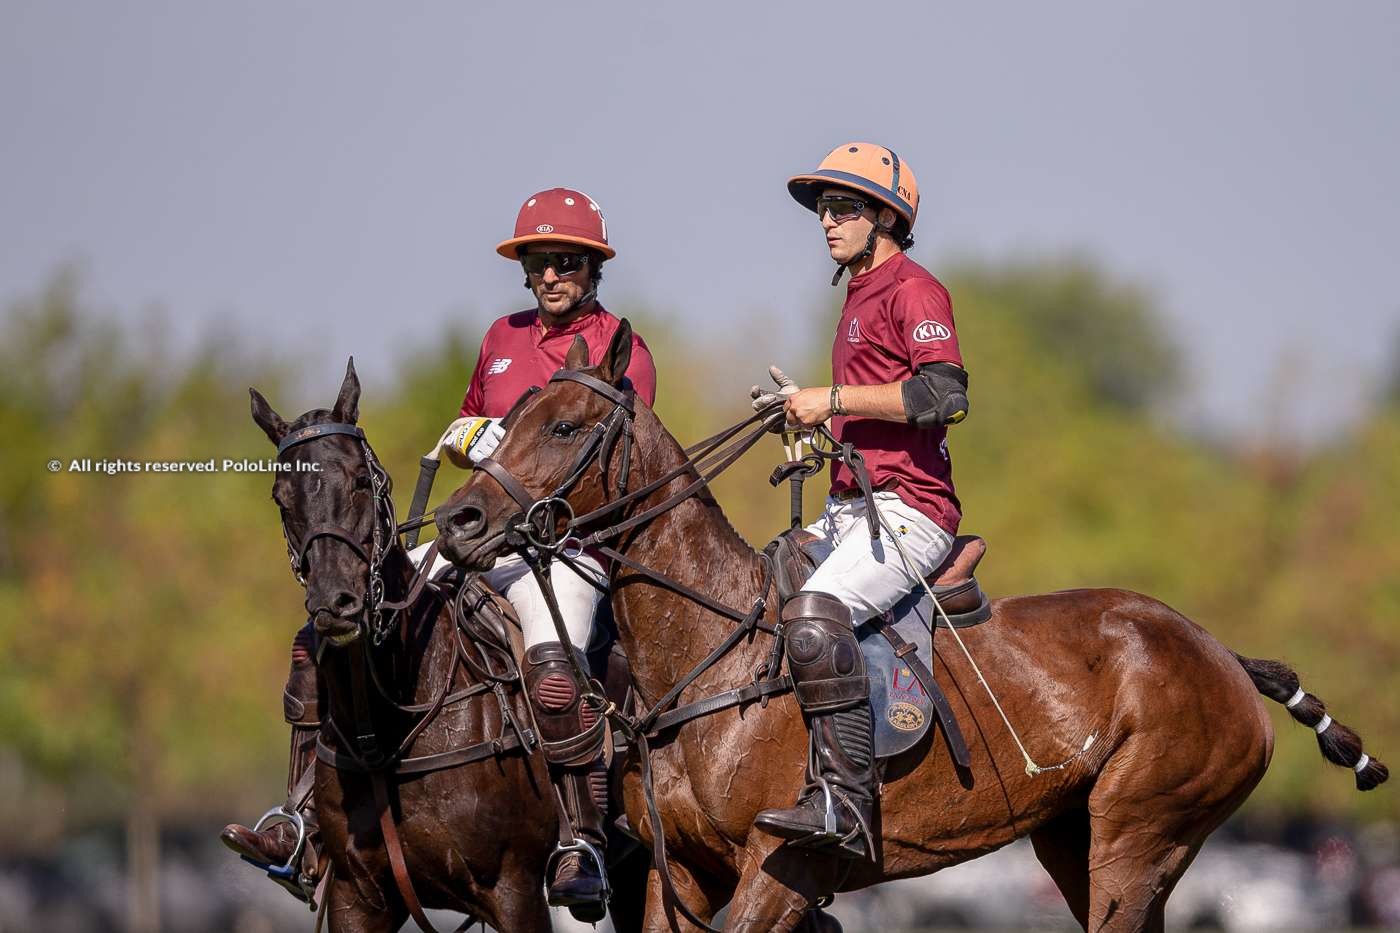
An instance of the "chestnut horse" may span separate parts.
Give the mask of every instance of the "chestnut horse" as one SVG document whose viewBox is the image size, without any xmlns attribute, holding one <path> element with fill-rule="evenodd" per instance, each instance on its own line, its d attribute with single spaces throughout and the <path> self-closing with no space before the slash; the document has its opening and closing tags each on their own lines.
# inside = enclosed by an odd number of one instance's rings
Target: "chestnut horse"
<svg viewBox="0 0 1400 933">
<path fill-rule="evenodd" d="M 331 930 L 373 933 L 398 930 L 409 916 L 408 897 L 416 896 L 424 907 L 463 912 L 502 931 L 547 931 L 552 928 L 543 889 L 545 864 L 557 840 L 556 812 L 542 756 L 522 753 L 520 737 L 533 723 L 510 658 L 520 650 L 502 626 L 486 645 L 461 630 L 443 594 L 409 592 L 416 572 L 395 532 L 388 478 L 357 427 L 359 386 L 352 360 L 333 410 L 310 410 L 289 425 L 252 389 L 252 418 L 279 447 L 279 462 L 313 464 L 313 468 L 277 473 L 273 488 L 297 573 L 307 587 L 307 606 L 324 647 L 319 660 L 325 725 L 318 750 L 314 795 L 322 835 L 335 872 L 326 895 Z M 385 837 L 397 834 L 410 886 L 397 883 Z M 636 880 L 614 903 L 641 905 L 640 871 Z M 430 757 L 454 751 L 470 753 L 465 764 Z M 374 578 L 382 579 L 382 603 L 374 597 Z M 615 871 L 614 884 L 627 880 Z"/>
<path fill-rule="evenodd" d="M 933 668 L 969 741 L 972 767 L 960 770 L 931 733 L 917 747 L 884 763 L 871 861 L 845 862 L 824 851 L 791 847 L 752 827 L 759 810 L 790 805 L 802 783 L 809 739 L 792 696 L 730 708 L 684 724 L 652 742 L 650 768 L 675 890 L 691 911 L 707 922 L 728 902 L 726 930 L 791 930 L 823 894 L 924 874 L 979 856 L 1024 835 L 1086 930 L 1161 930 L 1165 901 L 1206 838 L 1250 794 L 1269 764 L 1274 734 L 1259 693 L 1289 705 L 1295 720 L 1325 726 L 1318 741 L 1331 762 L 1354 767 L 1362 790 L 1386 779 L 1384 765 L 1362 756 L 1359 737 L 1324 715 L 1322 702 L 1298 689 L 1298 676 L 1281 663 L 1240 658 L 1193 622 L 1154 599 L 1119 589 L 1082 589 L 994 601 L 991 620 L 960 633 L 1008 715 L 1040 761 L 1067 764 L 1032 775 L 968 661 L 939 638 Z M 612 567 L 614 612 L 640 700 L 648 706 L 661 698 L 733 631 L 733 622 L 682 594 L 683 587 L 744 612 L 768 585 L 762 559 L 741 539 L 653 411 L 619 392 L 631 347 L 625 320 L 600 366 L 587 370 L 587 347 L 576 339 L 563 371 L 519 410 L 489 469 L 479 470 L 437 513 L 444 555 L 466 569 L 490 566 L 517 524 L 522 498 L 559 495 L 581 516 L 603 506 L 626 468 L 641 500 L 571 532 L 586 536 L 597 522 L 639 518 L 612 541 L 625 560 Z M 681 692 L 682 704 L 750 683 L 770 659 L 773 639 L 752 632 Z M 624 778 L 627 819 L 646 837 L 652 833 L 636 754 Z M 661 875 L 654 866 L 648 880 L 646 928 L 663 930 L 680 922 L 666 906 Z M 630 423 L 631 443 L 585 446 L 623 408 Z M 689 484 L 698 493 L 658 509 Z M 669 578 L 664 585 L 640 567 Z"/>
</svg>

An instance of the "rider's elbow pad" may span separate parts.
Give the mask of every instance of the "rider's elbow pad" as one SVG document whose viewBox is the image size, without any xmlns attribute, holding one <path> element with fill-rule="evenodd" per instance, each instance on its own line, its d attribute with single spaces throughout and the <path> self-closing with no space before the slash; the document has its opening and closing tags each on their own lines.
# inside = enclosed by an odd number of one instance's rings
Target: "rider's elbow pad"
<svg viewBox="0 0 1400 933">
<path fill-rule="evenodd" d="M 920 365 L 914 376 L 901 384 L 903 407 L 908 423 L 922 429 L 957 423 L 965 419 L 969 406 L 967 394 L 968 372 L 953 364 L 940 362 Z"/>
</svg>

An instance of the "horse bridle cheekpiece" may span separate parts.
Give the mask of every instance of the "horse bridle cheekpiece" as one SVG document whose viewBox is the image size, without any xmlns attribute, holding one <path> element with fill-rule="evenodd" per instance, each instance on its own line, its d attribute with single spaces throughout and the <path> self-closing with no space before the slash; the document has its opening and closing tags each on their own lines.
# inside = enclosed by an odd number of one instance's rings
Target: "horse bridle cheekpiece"
<svg viewBox="0 0 1400 933">
<path fill-rule="evenodd" d="M 616 388 L 608 383 L 585 373 L 561 369 L 550 378 L 551 383 L 569 381 L 579 383 L 614 403 L 613 411 L 593 427 L 563 481 L 548 495 L 536 498 L 499 463 L 490 457 L 482 458 L 475 466 L 491 476 L 523 510 L 522 518 L 511 527 L 520 544 L 527 544 L 539 551 L 556 553 L 562 550 L 571 558 L 579 553 L 578 540 L 572 533 L 579 523 L 566 497 L 595 459 L 600 461 L 605 498 L 607 494 L 608 473 L 607 465 L 617 444 L 621 441 L 622 451 L 616 484 L 618 496 L 626 496 L 630 469 L 634 392 Z M 564 521 L 565 535 L 560 539 L 555 532 L 561 517 Z"/>
<path fill-rule="evenodd" d="M 292 571 L 299 584 L 305 589 L 309 547 L 317 538 L 328 537 L 341 541 L 367 563 L 368 583 L 362 602 L 363 614 L 362 628 L 368 628 L 376 647 L 384 641 L 398 613 L 393 613 L 386 619 L 380 617 L 384 599 L 383 564 L 398 530 L 391 496 L 392 480 L 379 462 L 360 427 L 352 424 L 332 422 L 312 425 L 292 431 L 279 442 L 277 453 L 279 458 L 288 450 L 310 441 L 333 435 L 345 435 L 357 439 L 370 476 L 373 505 L 372 534 L 369 553 L 350 530 L 334 523 L 321 523 L 311 526 L 299 542 L 294 539 L 283 516 L 282 527 Z"/>
</svg>

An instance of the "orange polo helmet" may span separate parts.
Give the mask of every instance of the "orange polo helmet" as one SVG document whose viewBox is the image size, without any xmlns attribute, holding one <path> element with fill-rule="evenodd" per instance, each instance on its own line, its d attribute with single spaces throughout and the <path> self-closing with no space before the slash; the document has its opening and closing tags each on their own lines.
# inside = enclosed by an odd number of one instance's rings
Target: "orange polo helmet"
<svg viewBox="0 0 1400 933">
<path fill-rule="evenodd" d="M 606 223 L 600 208 L 594 200 L 578 190 L 560 187 L 538 192 L 527 199 L 519 210 L 513 236 L 496 246 L 500 256 L 513 260 L 518 259 L 522 246 L 534 242 L 561 242 L 583 246 L 598 251 L 607 259 L 615 257 L 615 250 L 608 245 Z"/>
<path fill-rule="evenodd" d="M 914 174 L 908 165 L 902 162 L 894 151 L 872 143 L 852 142 L 837 147 L 828 154 L 814 171 L 792 177 L 787 183 L 789 191 L 797 201 L 809 210 L 815 211 L 818 197 L 823 189 L 835 186 L 854 190 L 870 196 L 893 209 L 912 231 L 918 210 L 919 192 Z"/>
</svg>

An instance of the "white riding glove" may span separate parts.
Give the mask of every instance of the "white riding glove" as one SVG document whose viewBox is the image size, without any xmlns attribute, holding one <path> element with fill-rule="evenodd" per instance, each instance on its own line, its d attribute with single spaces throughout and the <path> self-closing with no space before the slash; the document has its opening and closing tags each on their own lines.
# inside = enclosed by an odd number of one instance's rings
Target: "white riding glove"
<svg viewBox="0 0 1400 933">
<path fill-rule="evenodd" d="M 757 412 L 798 392 L 800 388 L 791 377 L 787 376 L 782 370 L 775 365 L 770 365 L 769 374 L 778 387 L 776 391 L 766 391 L 761 387 L 756 385 L 751 388 L 752 407 Z M 771 429 L 775 433 L 779 433 L 787 426 L 781 424 Z"/>
<path fill-rule="evenodd" d="M 775 391 L 766 391 L 761 387 L 756 385 L 751 388 L 752 407 L 756 412 L 760 410 L 798 392 L 801 388 L 776 365 L 769 365 L 769 374 L 779 388 Z"/>
<path fill-rule="evenodd" d="M 480 417 L 466 417 L 455 420 L 442 435 L 439 446 L 454 464 L 463 468 L 475 464 L 494 453 L 505 433 L 499 419 Z"/>
</svg>

